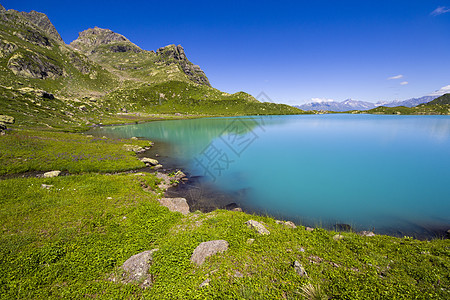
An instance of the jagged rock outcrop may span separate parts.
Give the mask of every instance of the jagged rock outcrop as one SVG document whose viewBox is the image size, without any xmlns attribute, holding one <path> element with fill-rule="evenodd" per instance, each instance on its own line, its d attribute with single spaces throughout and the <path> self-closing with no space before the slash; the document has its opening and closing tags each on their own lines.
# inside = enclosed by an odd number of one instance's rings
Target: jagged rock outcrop
<svg viewBox="0 0 450 300">
<path fill-rule="evenodd" d="M 0 40 L 0 57 L 6 57 L 12 53 L 18 48 L 17 45 L 11 42 L 9 42 L 6 40 Z"/>
<path fill-rule="evenodd" d="M 79 33 L 79 37 L 77 39 L 70 43 L 70 46 L 78 50 L 85 52 L 89 54 L 95 52 L 98 46 L 111 44 L 110 51 L 113 52 L 134 52 L 136 53 L 144 51 L 135 45 L 125 37 L 108 29 L 104 29 L 96 27 L 94 28 L 90 28 L 86 30 Z"/>
<path fill-rule="evenodd" d="M 15 75 L 34 78 L 43 79 L 49 78 L 54 79 L 60 77 L 64 75 L 64 70 L 50 58 L 38 53 L 30 52 L 24 53 L 15 53 L 9 60 L 7 66 Z"/>
<path fill-rule="evenodd" d="M 184 49 L 181 45 L 176 46 L 174 45 L 169 45 L 158 49 L 156 53 L 159 57 L 160 61 L 170 64 L 174 62 L 178 63 L 181 67 L 183 71 L 188 77 L 191 80 L 199 84 L 211 86 L 208 79 L 205 74 L 198 65 L 192 64 L 187 58 Z"/>
<path fill-rule="evenodd" d="M 24 32 L 16 32 L 16 35 L 23 40 L 27 41 L 33 44 L 41 47 L 50 48 L 52 47 L 52 45 L 49 38 L 46 36 L 35 30 L 29 29 L 28 29 Z"/>
</svg>

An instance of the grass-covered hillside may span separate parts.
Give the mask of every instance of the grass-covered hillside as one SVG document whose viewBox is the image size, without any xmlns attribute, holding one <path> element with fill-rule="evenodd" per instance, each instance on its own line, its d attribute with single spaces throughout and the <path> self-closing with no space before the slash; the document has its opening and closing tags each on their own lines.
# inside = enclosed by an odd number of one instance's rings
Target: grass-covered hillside
<svg viewBox="0 0 450 300">
<path fill-rule="evenodd" d="M 79 38 L 68 45 L 64 43 L 57 31 L 45 14 L 34 12 L 29 13 L 7 10 L 0 6 L 0 114 L 13 116 L 16 120 L 15 126 L 33 126 L 41 128 L 80 128 L 93 124 L 105 124 L 149 120 L 160 114 L 189 114 L 197 116 L 216 115 L 279 114 L 303 113 L 303 111 L 285 105 L 261 104 L 252 96 L 243 92 L 230 95 L 211 87 L 208 79 L 200 67 L 189 61 L 182 46 L 170 45 L 159 48 L 156 52 L 144 50 L 129 41 L 126 37 L 107 29 L 95 28 L 86 30 L 80 33 Z"/>
</svg>

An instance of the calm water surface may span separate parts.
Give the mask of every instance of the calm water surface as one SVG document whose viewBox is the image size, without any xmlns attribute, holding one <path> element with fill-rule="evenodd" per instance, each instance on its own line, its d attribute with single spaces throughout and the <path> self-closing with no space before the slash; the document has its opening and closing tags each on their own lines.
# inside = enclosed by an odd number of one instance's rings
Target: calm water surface
<svg viewBox="0 0 450 300">
<path fill-rule="evenodd" d="M 204 181 L 211 183 L 219 190 L 231 195 L 240 195 L 233 200 L 246 210 L 261 213 L 265 213 L 309 225 L 329 226 L 338 223 L 346 223 L 358 230 L 370 230 L 374 228 L 376 232 L 398 235 L 429 235 L 438 230 L 450 229 L 450 116 L 400 116 L 344 115 L 332 115 L 280 116 L 196 119 L 192 120 L 163 121 L 144 124 L 101 128 L 95 134 L 119 137 L 145 137 L 157 142 L 168 142 L 170 146 L 167 155 L 177 159 L 176 163 L 192 175 L 204 176 Z"/>
</svg>

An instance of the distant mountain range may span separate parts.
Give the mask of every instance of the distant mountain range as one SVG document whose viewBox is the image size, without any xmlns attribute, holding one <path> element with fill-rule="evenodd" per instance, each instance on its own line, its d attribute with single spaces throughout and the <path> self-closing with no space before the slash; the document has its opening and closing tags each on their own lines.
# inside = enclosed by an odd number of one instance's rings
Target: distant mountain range
<svg viewBox="0 0 450 300">
<path fill-rule="evenodd" d="M 319 110 L 340 112 L 354 110 L 368 110 L 373 109 L 380 106 L 390 107 L 403 106 L 408 107 L 412 107 L 416 106 L 420 104 L 427 103 L 439 97 L 440 96 L 425 96 L 418 98 L 413 98 L 401 101 L 396 101 L 384 102 L 380 101 L 376 103 L 348 99 L 341 102 L 335 101 L 320 101 L 312 102 L 301 105 L 295 107 L 308 111 L 313 110 Z"/>
</svg>

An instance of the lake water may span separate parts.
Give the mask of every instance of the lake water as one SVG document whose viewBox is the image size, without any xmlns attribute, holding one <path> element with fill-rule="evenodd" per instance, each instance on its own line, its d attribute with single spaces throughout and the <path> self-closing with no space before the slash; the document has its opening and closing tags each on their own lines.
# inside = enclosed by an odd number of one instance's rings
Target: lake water
<svg viewBox="0 0 450 300">
<path fill-rule="evenodd" d="M 144 124 L 100 128 L 96 130 L 96 134 L 118 137 L 144 137 L 170 146 L 164 149 L 164 154 L 170 157 L 191 176 L 201 176 L 203 181 L 221 192 L 247 211 L 271 215 L 307 225 L 328 227 L 338 223 L 350 224 L 355 230 L 374 230 L 379 233 L 425 237 L 450 229 L 450 116 L 396 116 L 332 114 L 327 115 L 274 116 L 254 117 L 218 118 L 153 122 Z"/>
</svg>

